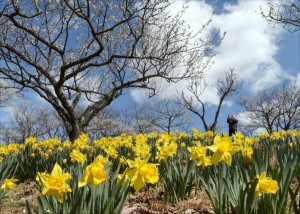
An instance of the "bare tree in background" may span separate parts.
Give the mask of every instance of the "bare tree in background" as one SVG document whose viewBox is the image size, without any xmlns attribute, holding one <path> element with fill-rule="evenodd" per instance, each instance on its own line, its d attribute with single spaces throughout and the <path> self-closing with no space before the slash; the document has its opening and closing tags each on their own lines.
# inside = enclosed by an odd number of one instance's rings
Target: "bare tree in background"
<svg viewBox="0 0 300 214">
<path fill-rule="evenodd" d="M 134 133 L 143 133 L 160 132 L 160 129 L 155 125 L 154 125 L 157 118 L 153 116 L 147 103 L 140 105 L 139 106 L 136 102 L 134 104 L 126 108 L 126 110 L 121 112 L 120 115 L 122 115 L 121 120 L 129 129 L 129 131 L 130 131 Z"/>
<path fill-rule="evenodd" d="M 119 115 L 124 113 L 111 108 L 108 106 L 96 115 L 91 121 L 89 125 L 86 129 L 86 133 L 88 133 L 90 138 L 93 139 L 98 139 L 104 136 L 115 136 L 119 135 L 123 133 L 132 134 L 132 129 L 124 124 L 119 120 Z"/>
<path fill-rule="evenodd" d="M 170 133 L 171 131 L 180 130 L 188 131 L 191 126 L 191 120 L 188 113 L 187 109 L 177 101 L 172 99 L 164 99 L 154 102 L 148 103 L 149 109 L 153 118 L 155 118 L 153 121 L 153 125 L 154 125 L 166 132 Z"/>
<path fill-rule="evenodd" d="M 188 131 L 191 125 L 191 121 L 188 112 L 186 108 L 178 103 L 178 101 L 170 99 L 157 100 L 140 104 L 135 103 L 119 111 L 119 121 L 123 123 L 127 127 L 124 132 L 129 133 L 141 133 L 162 132 L 166 132 L 170 133 L 171 131 L 180 130 Z"/>
<path fill-rule="evenodd" d="M 253 136 L 255 135 L 257 130 L 257 126 L 254 125 L 249 122 L 247 123 L 239 122 L 239 129 L 242 130 L 243 135 L 246 136 Z"/>
<path fill-rule="evenodd" d="M 16 88 L 7 81 L 4 79 L 0 78 L 0 107 L 5 107 L 11 105 L 11 101 L 13 101 L 18 96 L 18 92 Z"/>
<path fill-rule="evenodd" d="M 267 21 L 283 25 L 284 28 L 291 32 L 295 32 L 299 30 L 300 30 L 300 0 L 287 0 L 289 1 L 283 0 L 278 0 L 270 3 L 269 4 L 269 10 L 268 12 L 264 12 L 261 7 L 261 13 L 262 15 Z"/>
<path fill-rule="evenodd" d="M 275 102 L 274 98 L 277 94 L 277 91 L 272 90 L 268 89 L 270 90 L 265 90 L 257 92 L 256 94 L 251 97 L 242 97 L 239 99 L 239 103 L 243 110 L 247 112 L 246 118 L 248 118 L 252 125 L 258 128 L 264 128 L 270 133 L 272 132 L 277 120 L 279 116 L 279 112 L 278 103 Z"/>
<path fill-rule="evenodd" d="M 276 98 L 275 96 L 276 101 L 278 104 L 279 111 L 279 115 L 278 119 L 276 123 L 277 130 L 281 129 L 283 130 L 300 129 L 300 87 L 295 84 L 286 85 L 288 84 L 284 82 L 282 89 L 278 92 Z"/>
<path fill-rule="evenodd" d="M 67 134 L 64 128 L 63 122 L 61 120 L 56 114 L 55 112 L 43 107 L 24 102 L 21 103 L 23 104 L 19 104 L 18 107 L 14 108 L 12 117 L 8 121 L 4 121 L 2 124 L 1 133 L 0 131 L 1 140 L 6 143 L 23 143 L 27 137 L 36 137 L 40 140 L 51 138 L 58 138 L 59 140 L 63 140 L 67 139 Z"/>
<path fill-rule="evenodd" d="M 241 97 L 239 103 L 244 111 L 246 111 L 247 117 L 250 122 L 251 126 L 258 128 L 264 128 L 270 133 L 275 130 L 281 130 L 300 129 L 300 88 L 294 83 L 288 85 L 287 86 L 285 82 L 281 88 L 274 88 L 262 91 L 259 92 L 250 97 Z"/>
<path fill-rule="evenodd" d="M 231 71 L 225 73 L 225 79 L 220 79 L 216 82 L 216 86 L 218 93 L 219 97 L 219 101 L 216 110 L 214 114 L 214 118 L 211 124 L 208 123 L 206 116 L 206 112 L 208 104 L 203 101 L 202 96 L 206 88 L 208 83 L 202 78 L 193 81 L 188 85 L 188 89 L 192 96 L 190 96 L 182 92 L 181 95 L 183 105 L 190 111 L 199 117 L 203 125 L 205 131 L 215 131 L 216 129 L 219 116 L 224 100 L 229 96 L 237 94 L 241 90 L 241 85 L 238 81 L 238 76 L 235 74 L 233 69 L 229 70 Z"/>
<path fill-rule="evenodd" d="M 211 57 L 207 50 L 219 43 L 213 40 L 221 37 L 203 38 L 201 33 L 211 20 L 207 22 L 199 32 L 190 32 L 189 27 L 182 19 L 182 11 L 175 15 L 170 14 L 170 6 L 175 2 L 171 0 L 107 0 L 67 1 L 29 0 L 25 2 L 14 0 L 10 0 L 0 3 L 0 73 L 17 84 L 20 89 L 30 88 L 52 105 L 63 121 L 70 140 L 73 141 L 87 127 L 94 116 L 122 94 L 128 88 L 140 88 L 147 89 L 151 97 L 158 92 L 157 80 L 178 81 L 195 75 L 194 71 L 201 73 L 209 65 Z M 83 111 L 77 111 L 78 103 L 85 103 Z"/>
</svg>

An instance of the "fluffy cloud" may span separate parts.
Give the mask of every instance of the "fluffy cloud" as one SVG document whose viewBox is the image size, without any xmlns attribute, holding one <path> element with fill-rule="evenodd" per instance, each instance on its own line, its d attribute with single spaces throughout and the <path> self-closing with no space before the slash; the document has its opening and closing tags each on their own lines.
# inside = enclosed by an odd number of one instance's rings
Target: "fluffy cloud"
<svg viewBox="0 0 300 214">
<path fill-rule="evenodd" d="M 204 101 L 215 105 L 218 101 L 217 91 L 214 85 L 217 79 L 224 77 L 226 71 L 233 67 L 241 80 L 245 82 L 245 89 L 254 92 L 278 84 L 283 77 L 288 76 L 276 60 L 276 56 L 279 50 L 279 44 L 283 30 L 279 27 L 274 29 L 259 13 L 260 7 L 264 10 L 268 10 L 267 1 L 246 1 L 242 0 L 233 5 L 227 3 L 223 5 L 222 13 L 216 14 L 211 24 L 210 29 L 220 29 L 227 32 L 226 36 L 221 45 L 215 49 L 216 53 L 213 67 L 207 73 L 207 80 L 209 84 L 203 96 Z M 186 1 L 178 0 L 173 6 L 172 11 L 177 11 L 181 8 L 183 4 L 189 6 L 184 17 L 194 31 L 199 30 L 202 26 L 211 16 L 213 9 L 211 5 L 207 4 L 203 1 Z M 164 92 L 159 95 L 163 97 L 177 96 L 177 91 L 184 90 L 187 84 L 186 82 L 181 82 L 175 85 L 169 85 Z M 145 96 L 137 95 L 143 91 L 134 91 L 133 96 L 134 99 L 144 99 Z M 210 32 L 205 32 L 206 35 Z"/>
<path fill-rule="evenodd" d="M 209 76 L 213 79 L 214 76 L 221 75 L 227 68 L 235 68 L 235 72 L 239 75 L 241 81 L 246 81 L 251 91 L 256 91 L 278 84 L 285 73 L 277 62 L 275 57 L 279 50 L 278 45 L 279 39 L 283 29 L 279 28 L 274 28 L 265 21 L 257 11 L 259 11 L 259 7 L 267 8 L 267 1 L 241 1 L 236 5 L 225 5 L 226 13 L 217 16 L 214 23 L 216 28 L 221 28 L 227 32 L 227 36 L 217 50 L 217 54 L 215 58 L 216 63 Z"/>
</svg>

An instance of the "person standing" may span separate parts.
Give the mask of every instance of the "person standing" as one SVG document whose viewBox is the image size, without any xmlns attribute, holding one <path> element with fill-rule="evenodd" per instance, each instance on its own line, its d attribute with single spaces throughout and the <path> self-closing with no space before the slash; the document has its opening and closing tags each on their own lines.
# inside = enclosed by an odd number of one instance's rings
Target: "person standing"
<svg viewBox="0 0 300 214">
<path fill-rule="evenodd" d="M 236 133 L 237 129 L 237 125 L 238 121 L 233 115 L 229 116 L 231 115 L 228 115 L 227 122 L 229 125 L 229 136 L 231 136 Z"/>
</svg>

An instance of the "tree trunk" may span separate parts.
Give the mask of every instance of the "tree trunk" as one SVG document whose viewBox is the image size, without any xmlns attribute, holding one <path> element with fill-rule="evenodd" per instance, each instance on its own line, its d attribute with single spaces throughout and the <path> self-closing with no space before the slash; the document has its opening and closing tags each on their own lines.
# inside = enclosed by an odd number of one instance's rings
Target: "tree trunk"
<svg viewBox="0 0 300 214">
<path fill-rule="evenodd" d="M 66 128 L 67 133 L 69 138 L 72 143 L 74 143 L 74 141 L 78 138 L 81 133 L 83 129 L 80 127 L 79 122 L 77 119 L 76 121 L 72 121 L 71 125 L 70 122 L 67 122 L 68 125 L 65 126 Z"/>
</svg>

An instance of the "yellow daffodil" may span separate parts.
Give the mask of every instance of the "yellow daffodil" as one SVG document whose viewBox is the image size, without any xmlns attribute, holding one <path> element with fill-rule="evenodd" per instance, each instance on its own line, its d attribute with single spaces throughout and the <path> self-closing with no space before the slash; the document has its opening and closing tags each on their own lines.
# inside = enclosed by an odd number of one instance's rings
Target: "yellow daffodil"
<svg viewBox="0 0 300 214">
<path fill-rule="evenodd" d="M 106 177 L 106 173 L 104 168 L 104 164 L 106 161 L 106 159 L 101 156 L 97 156 L 91 164 L 87 166 L 87 167 L 83 176 L 79 182 L 78 186 L 81 187 L 86 185 L 89 183 L 93 185 L 98 185 L 105 181 Z"/>
<path fill-rule="evenodd" d="M 126 164 L 126 159 L 123 155 L 122 158 L 121 156 L 119 160 L 122 165 Z"/>
<path fill-rule="evenodd" d="M 261 175 L 258 175 L 254 178 L 258 179 L 258 182 L 255 189 L 255 193 L 257 197 L 259 197 L 264 193 L 276 194 L 279 188 L 278 184 L 276 180 L 272 180 L 272 178 L 266 176 L 266 172 L 262 172 Z"/>
<path fill-rule="evenodd" d="M 0 149 L 0 154 L 5 156 L 10 154 L 9 150 L 7 146 L 1 146 Z"/>
<path fill-rule="evenodd" d="M 257 140 L 259 139 L 255 138 L 246 137 L 245 140 L 245 144 L 250 145 L 254 144 L 254 142 L 259 141 Z"/>
<path fill-rule="evenodd" d="M 141 158 L 143 159 L 147 157 L 148 157 L 149 154 L 151 149 L 151 146 L 146 143 L 142 143 L 144 144 L 138 144 L 136 145 L 132 148 L 136 156 Z"/>
<path fill-rule="evenodd" d="M 18 153 L 20 149 L 20 145 L 11 143 L 7 145 L 8 149 L 10 154 L 17 154 Z"/>
<path fill-rule="evenodd" d="M 169 157 L 171 157 L 175 155 L 177 151 L 178 146 L 177 143 L 173 142 L 169 142 L 171 143 L 164 143 L 160 146 L 156 147 L 158 148 L 157 156 L 156 157 L 159 161 L 164 160 L 165 160 Z"/>
<path fill-rule="evenodd" d="M 198 132 L 200 131 L 195 128 L 193 128 L 192 131 L 192 137 L 195 139 L 199 140 L 204 138 L 205 136 L 205 134 L 200 132 Z"/>
<path fill-rule="evenodd" d="M 207 147 L 202 147 L 200 142 L 199 141 L 194 143 L 197 145 L 194 147 L 189 147 L 187 148 L 191 155 L 190 159 L 193 160 L 197 160 L 197 165 L 200 166 L 206 167 L 207 166 L 212 165 L 211 157 L 210 156 L 206 156 L 206 153 Z"/>
<path fill-rule="evenodd" d="M 48 158 L 49 160 L 49 154 L 48 153 L 44 153 L 43 157 L 47 160 Z"/>
<path fill-rule="evenodd" d="M 63 164 L 66 164 L 67 163 L 67 159 L 63 159 Z"/>
<path fill-rule="evenodd" d="M 118 156 L 118 152 L 114 146 L 110 146 L 105 150 L 106 152 L 108 157 L 110 157 L 114 159 L 116 159 Z"/>
<path fill-rule="evenodd" d="M 86 163 L 87 158 L 85 154 L 81 153 L 78 149 L 74 149 L 74 151 L 73 149 L 70 155 L 71 159 L 72 162 L 76 162 L 76 161 L 83 164 L 85 161 Z"/>
<path fill-rule="evenodd" d="M 244 158 L 244 165 L 247 166 L 251 163 L 253 152 L 253 148 L 250 146 L 247 145 L 243 147 L 242 150 L 242 154 Z"/>
<path fill-rule="evenodd" d="M 279 140 L 281 137 L 281 133 L 279 132 L 272 132 L 270 137 L 272 141 L 273 140 Z"/>
<path fill-rule="evenodd" d="M 72 192 L 71 188 L 70 187 L 66 182 L 71 179 L 71 175 L 68 173 L 64 173 L 63 174 L 62 169 L 58 163 L 55 163 L 55 164 L 52 170 L 51 174 L 43 173 L 38 173 L 36 180 L 39 182 L 41 181 L 43 183 L 44 187 L 41 194 L 44 195 L 53 195 L 57 198 L 59 202 L 63 203 L 63 193 L 66 192 Z"/>
<path fill-rule="evenodd" d="M 280 132 L 281 137 L 286 138 L 288 134 L 287 131 L 283 130 Z"/>
<path fill-rule="evenodd" d="M 231 165 L 232 159 L 232 155 L 233 155 L 241 149 L 237 146 L 233 146 L 232 143 L 231 138 L 229 137 L 220 137 L 218 134 L 214 139 L 214 145 L 210 146 L 208 146 L 209 149 L 214 152 L 212 156 L 212 162 L 213 164 L 221 161 L 224 160 L 226 164 Z"/>
<path fill-rule="evenodd" d="M 133 162 L 133 160 L 127 160 L 129 167 L 129 168 L 126 172 L 126 179 L 130 181 L 130 186 L 133 186 L 136 191 L 138 191 L 143 187 L 145 183 L 151 183 L 153 184 L 158 182 L 159 178 L 159 174 L 157 166 L 157 164 L 147 163 L 149 158 L 145 159 L 136 158 Z"/>
<path fill-rule="evenodd" d="M 202 156 L 205 155 L 206 155 L 206 153 L 207 147 L 202 147 L 200 142 L 199 141 L 195 142 L 196 146 L 192 147 L 189 147 L 187 148 L 191 155 L 190 159 L 193 160 L 197 159 Z"/>
<path fill-rule="evenodd" d="M 243 139 L 244 137 L 243 133 L 239 132 L 236 132 L 234 136 L 234 139 Z"/>
<path fill-rule="evenodd" d="M 89 147 L 88 144 L 89 139 L 88 135 L 85 134 L 81 134 L 74 142 L 74 147 L 80 149 L 85 149 Z"/>
<path fill-rule="evenodd" d="M 259 134 L 260 139 L 261 138 L 267 138 L 269 135 L 269 133 L 265 131 Z"/>
<path fill-rule="evenodd" d="M 210 138 L 214 136 L 214 132 L 212 131 L 207 131 L 205 134 L 206 139 L 207 138 Z"/>
<path fill-rule="evenodd" d="M 299 135 L 299 132 L 296 131 L 298 130 L 292 130 L 288 131 L 288 134 L 293 137 L 297 137 L 295 136 Z"/>
<path fill-rule="evenodd" d="M 207 167 L 208 166 L 212 165 L 212 161 L 211 156 L 207 156 L 206 155 L 199 157 L 197 162 L 197 166 Z"/>
<path fill-rule="evenodd" d="M 72 146 L 71 142 L 67 140 L 68 141 L 64 141 L 63 144 L 63 148 L 67 150 L 69 150 L 73 147 Z"/>
<path fill-rule="evenodd" d="M 9 179 L 4 179 L 3 184 L 2 182 L 1 190 L 2 188 L 4 192 L 8 192 L 7 191 L 14 188 L 16 184 L 14 183 L 18 181 L 18 179 L 11 178 Z"/>
<path fill-rule="evenodd" d="M 25 139 L 25 145 L 30 145 L 31 143 L 31 145 L 37 142 L 37 139 L 34 137 L 29 137 Z"/>
</svg>

